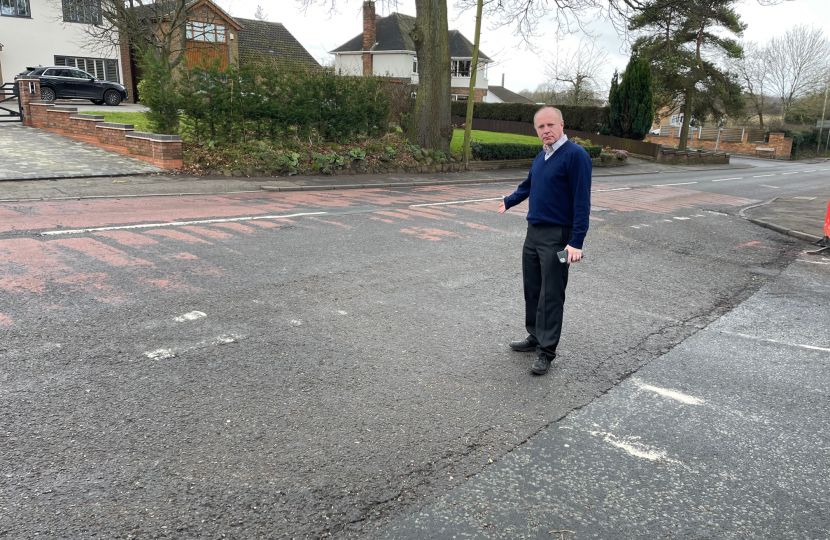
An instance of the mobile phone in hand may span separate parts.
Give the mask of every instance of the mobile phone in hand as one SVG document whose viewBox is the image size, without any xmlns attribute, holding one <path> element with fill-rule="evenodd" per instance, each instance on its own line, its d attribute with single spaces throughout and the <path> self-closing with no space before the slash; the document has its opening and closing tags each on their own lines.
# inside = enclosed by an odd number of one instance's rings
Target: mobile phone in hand
<svg viewBox="0 0 830 540">
<path fill-rule="evenodd" d="M 561 264 L 562 263 L 567 263 L 568 259 L 568 251 L 569 250 L 565 249 L 557 253 L 557 256 Z"/>
</svg>

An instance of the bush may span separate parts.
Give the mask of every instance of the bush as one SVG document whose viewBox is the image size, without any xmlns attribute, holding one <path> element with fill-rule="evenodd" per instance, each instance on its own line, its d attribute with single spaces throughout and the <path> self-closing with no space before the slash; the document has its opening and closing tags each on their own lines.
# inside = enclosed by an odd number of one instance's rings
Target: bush
<svg viewBox="0 0 830 540">
<path fill-rule="evenodd" d="M 590 145 L 588 146 L 583 146 L 583 147 L 591 158 L 601 157 L 600 156 L 602 152 L 602 146 L 598 145 Z"/>
<path fill-rule="evenodd" d="M 211 140 L 220 143 L 246 142 L 250 138 L 257 140 L 269 139 L 274 140 L 309 139 L 344 142 L 355 136 L 376 136 L 387 132 L 389 113 L 389 103 L 381 81 L 370 77 L 342 77 L 326 71 L 290 72 L 275 66 L 248 65 L 239 69 L 232 67 L 222 70 L 215 65 L 186 70 L 178 80 L 177 90 L 183 113 L 187 119 L 187 130 L 195 141 Z"/>
<path fill-rule="evenodd" d="M 471 151 L 474 159 L 485 161 L 490 160 L 525 159 L 535 158 L 541 151 L 541 146 L 537 145 L 533 145 L 510 143 L 483 143 L 479 141 L 471 141 Z"/>
<path fill-rule="evenodd" d="M 556 107 L 561 110 L 565 123 L 566 129 L 577 131 L 595 132 L 609 122 L 609 107 L 570 106 L 562 105 Z M 534 115 L 542 106 L 531 104 L 503 103 L 485 103 L 477 102 L 474 106 L 473 117 L 480 119 L 502 120 L 532 123 Z M 451 115 L 456 116 L 466 117 L 467 102 L 463 101 L 451 102 Z"/>
<path fill-rule="evenodd" d="M 818 138 L 818 129 L 804 129 L 800 130 L 784 130 L 784 137 L 791 137 L 793 140 L 791 156 L 796 156 L 802 154 L 809 153 L 817 148 Z"/>
<path fill-rule="evenodd" d="M 153 132 L 164 134 L 174 134 L 178 132 L 179 124 L 179 101 L 175 88 L 172 71 L 167 62 L 155 55 L 154 51 L 146 51 L 140 58 L 140 63 L 143 75 L 138 87 L 140 102 L 149 109 L 145 115 Z"/>
</svg>

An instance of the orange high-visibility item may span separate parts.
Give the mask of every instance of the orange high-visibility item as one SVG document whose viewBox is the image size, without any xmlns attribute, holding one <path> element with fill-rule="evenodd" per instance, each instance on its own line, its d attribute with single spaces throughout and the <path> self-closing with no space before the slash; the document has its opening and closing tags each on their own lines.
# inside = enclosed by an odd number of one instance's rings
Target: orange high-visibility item
<svg viewBox="0 0 830 540">
<path fill-rule="evenodd" d="M 830 201 L 828 204 L 828 208 L 824 225 L 824 233 L 825 237 L 830 237 Z"/>
</svg>

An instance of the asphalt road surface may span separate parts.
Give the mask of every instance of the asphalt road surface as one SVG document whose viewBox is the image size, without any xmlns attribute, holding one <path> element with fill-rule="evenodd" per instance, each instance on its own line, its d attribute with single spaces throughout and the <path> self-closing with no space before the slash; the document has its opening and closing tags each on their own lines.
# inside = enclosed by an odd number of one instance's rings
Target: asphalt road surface
<svg viewBox="0 0 830 540">
<path fill-rule="evenodd" d="M 191 538 L 456 537 L 521 537 L 505 523 L 521 521 L 525 537 L 553 538 L 542 521 L 530 529 L 520 511 L 470 527 L 451 516 L 418 530 L 425 513 L 478 488 L 501 494 L 496 478 L 516 460 L 532 464 L 558 458 L 570 469 L 560 442 L 584 455 L 609 456 L 599 443 L 649 425 L 654 439 L 676 420 L 649 422 L 649 414 L 623 414 L 628 396 L 685 382 L 689 396 L 712 404 L 718 396 L 751 394 L 761 382 L 742 376 L 794 358 L 785 349 L 768 358 L 745 353 L 729 378 L 717 376 L 723 364 L 700 358 L 713 322 L 734 334 L 753 335 L 758 323 L 739 329 L 736 308 L 761 297 L 779 302 L 777 332 L 799 314 L 810 329 L 815 325 L 808 303 L 793 315 L 788 297 L 818 298 L 827 291 L 828 260 L 803 255 L 804 243 L 752 225 L 736 215 L 740 209 L 776 196 L 814 189 L 829 178 L 824 165 L 770 163 L 764 168 L 601 179 L 594 183 L 592 222 L 585 246 L 587 259 L 572 268 L 560 354 L 547 377 L 530 375 L 531 355 L 510 352 L 507 341 L 524 337 L 520 258 L 526 205 L 498 216 L 496 200 L 516 186 L 504 184 L 315 192 L 0 203 L 0 397 L 2 404 L 0 538 Z M 828 356 L 826 339 L 791 383 L 815 385 L 809 404 L 769 402 L 806 415 L 791 436 L 813 443 L 805 459 L 824 472 L 809 489 L 826 486 L 826 410 Z M 787 538 L 826 538 L 826 515 L 784 523 Z M 794 512 L 827 507 L 827 490 L 753 505 L 791 505 Z M 709 531 L 681 531 L 689 538 L 752 537 L 756 529 L 738 526 L 724 534 L 719 517 Z M 639 526 L 619 538 L 663 532 L 660 515 L 628 515 Z M 762 451 L 769 442 L 750 438 L 745 447 L 775 466 L 786 464 L 792 454 Z M 724 412 L 703 407 L 684 420 L 688 429 L 703 429 Z M 756 350 L 762 343 L 721 332 L 717 336 L 740 352 Z M 721 517 L 716 503 L 748 493 L 727 483 L 707 508 Z M 659 462 L 676 474 L 695 457 L 691 451 Z M 572 442 L 562 443 L 562 433 L 591 420 L 600 436 L 575 429 Z M 600 526 L 583 526 L 583 537 L 612 538 Z M 550 489 L 535 499 L 551 516 Z M 629 464 L 610 468 L 627 478 Z M 673 356 L 689 362 L 666 363 Z"/>
</svg>

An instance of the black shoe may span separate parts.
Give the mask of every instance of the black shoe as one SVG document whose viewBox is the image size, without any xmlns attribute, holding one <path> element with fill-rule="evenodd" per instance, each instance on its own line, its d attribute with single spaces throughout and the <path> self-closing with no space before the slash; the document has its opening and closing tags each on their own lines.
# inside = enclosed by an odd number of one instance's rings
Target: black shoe
<svg viewBox="0 0 830 540">
<path fill-rule="evenodd" d="M 532 373 L 539 375 L 543 375 L 546 374 L 550 367 L 552 359 L 544 354 L 538 354 L 536 361 L 532 364 L 531 369 Z"/>
<path fill-rule="evenodd" d="M 524 340 L 518 341 L 513 341 L 509 343 L 509 347 L 513 350 L 519 352 L 528 352 L 535 351 L 538 343 L 532 336 L 527 336 Z"/>
</svg>

